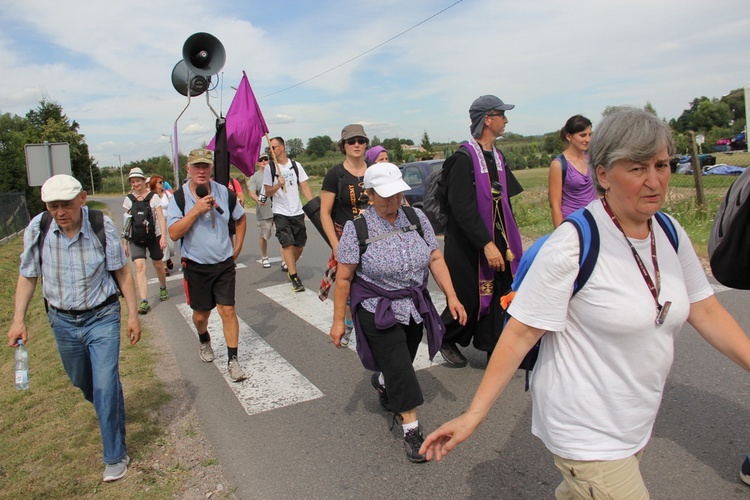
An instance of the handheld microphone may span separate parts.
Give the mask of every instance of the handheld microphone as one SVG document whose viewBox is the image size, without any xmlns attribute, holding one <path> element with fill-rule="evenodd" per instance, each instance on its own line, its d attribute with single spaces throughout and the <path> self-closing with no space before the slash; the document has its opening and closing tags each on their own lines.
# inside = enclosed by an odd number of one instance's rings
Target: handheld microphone
<svg viewBox="0 0 750 500">
<path fill-rule="evenodd" d="M 196 186 L 196 194 L 199 198 L 203 198 L 209 194 L 208 189 L 205 185 L 201 184 Z M 213 205 L 214 209 L 220 214 L 224 214 L 223 210 L 219 205 L 214 202 Z"/>
</svg>

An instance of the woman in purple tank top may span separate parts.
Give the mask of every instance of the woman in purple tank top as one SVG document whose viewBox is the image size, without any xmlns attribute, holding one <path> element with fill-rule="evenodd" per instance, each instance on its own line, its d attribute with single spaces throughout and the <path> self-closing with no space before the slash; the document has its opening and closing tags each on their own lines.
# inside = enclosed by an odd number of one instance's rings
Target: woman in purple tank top
<svg viewBox="0 0 750 500">
<path fill-rule="evenodd" d="M 548 195 L 553 224 L 555 228 L 561 224 L 564 218 L 574 211 L 587 205 L 596 198 L 596 194 L 588 162 L 588 156 L 587 152 L 592 132 L 592 124 L 590 120 L 580 115 L 576 115 L 568 119 L 560 134 L 561 139 L 567 143 L 567 148 L 551 162 L 549 172 Z"/>
</svg>

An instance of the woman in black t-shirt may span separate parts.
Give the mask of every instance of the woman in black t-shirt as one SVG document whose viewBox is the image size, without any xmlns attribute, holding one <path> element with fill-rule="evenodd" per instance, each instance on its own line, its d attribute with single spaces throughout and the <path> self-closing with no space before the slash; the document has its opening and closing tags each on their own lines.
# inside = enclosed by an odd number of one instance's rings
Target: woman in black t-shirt
<svg viewBox="0 0 750 500">
<path fill-rule="evenodd" d="M 328 171 L 324 178 L 320 195 L 321 203 L 320 215 L 321 223 L 332 248 L 332 252 L 320 287 L 319 299 L 326 300 L 329 290 L 335 279 L 338 242 L 346 222 L 352 219 L 368 206 L 368 199 L 364 192 L 363 179 L 367 166 L 365 155 L 369 140 L 361 124 L 350 124 L 343 128 L 338 145 L 340 150 L 345 156 L 345 160 Z M 347 308 L 346 334 L 342 342 L 347 346 L 352 327 L 350 313 Z"/>
</svg>

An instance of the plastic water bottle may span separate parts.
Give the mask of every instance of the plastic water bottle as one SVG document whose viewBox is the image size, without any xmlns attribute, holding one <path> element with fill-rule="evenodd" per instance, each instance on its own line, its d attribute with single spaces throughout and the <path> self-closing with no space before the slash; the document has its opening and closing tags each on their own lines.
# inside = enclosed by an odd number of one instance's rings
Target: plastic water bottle
<svg viewBox="0 0 750 500">
<path fill-rule="evenodd" d="M 262 186 L 261 189 L 259 196 L 259 202 L 261 203 L 265 203 L 267 199 L 267 197 L 265 191 L 265 186 Z"/>
<path fill-rule="evenodd" d="M 15 351 L 15 385 L 17 390 L 25 390 L 29 388 L 28 369 L 28 353 L 26 348 L 23 344 L 23 340 L 18 340 L 18 346 Z"/>
</svg>

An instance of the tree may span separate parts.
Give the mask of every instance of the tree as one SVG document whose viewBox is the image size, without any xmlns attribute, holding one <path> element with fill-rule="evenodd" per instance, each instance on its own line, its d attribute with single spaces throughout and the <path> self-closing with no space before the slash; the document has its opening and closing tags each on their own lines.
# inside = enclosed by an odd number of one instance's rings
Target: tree
<svg viewBox="0 0 750 500">
<path fill-rule="evenodd" d="M 321 158 L 325 156 L 326 152 L 332 150 L 334 143 L 332 139 L 326 135 L 324 136 L 317 136 L 309 139 L 307 146 L 307 153 L 314 156 Z"/>
<path fill-rule="evenodd" d="M 63 113 L 62 106 L 56 102 L 44 98 L 36 109 L 29 111 L 26 116 L 29 123 L 26 143 L 59 142 L 64 142 L 69 144 L 71 160 L 72 175 L 81 182 L 85 190 L 92 192 L 92 187 L 101 187 L 101 174 L 93 158 L 89 156 L 88 146 L 83 135 L 78 132 L 79 125 L 76 121 L 72 121 Z M 93 175 L 94 185 L 90 184 Z"/>
<path fill-rule="evenodd" d="M 390 159 L 394 163 L 399 163 L 403 162 L 403 149 L 401 145 L 401 140 L 398 138 L 388 138 L 383 140 L 381 145 L 388 150 Z"/>
<path fill-rule="evenodd" d="M 375 134 L 372 139 L 370 145 L 372 147 L 379 145 L 381 145 L 381 140 Z"/>
<path fill-rule="evenodd" d="M 655 109 L 650 102 L 651 101 L 647 101 L 647 102 L 643 109 L 648 112 L 649 112 L 658 117 L 658 114 Z"/>
<path fill-rule="evenodd" d="M 424 149 L 428 152 L 432 153 L 432 145 L 430 141 L 429 136 L 426 130 L 425 130 L 422 137 L 421 146 Z"/>
<path fill-rule="evenodd" d="M 303 141 L 299 138 L 293 138 L 285 141 L 286 151 L 289 157 L 295 158 L 300 155 L 304 154 L 304 145 Z"/>
</svg>

